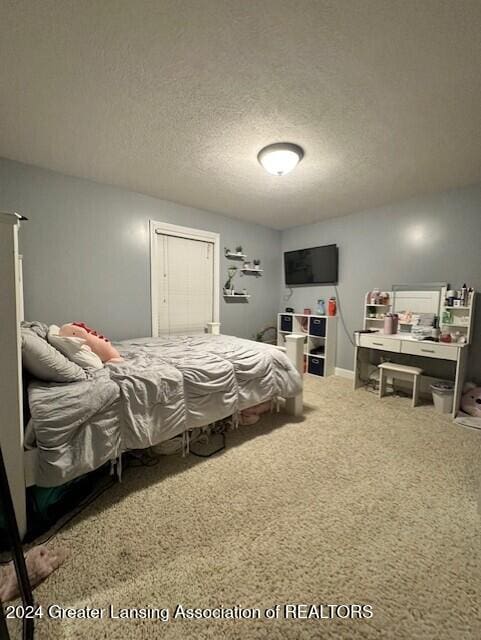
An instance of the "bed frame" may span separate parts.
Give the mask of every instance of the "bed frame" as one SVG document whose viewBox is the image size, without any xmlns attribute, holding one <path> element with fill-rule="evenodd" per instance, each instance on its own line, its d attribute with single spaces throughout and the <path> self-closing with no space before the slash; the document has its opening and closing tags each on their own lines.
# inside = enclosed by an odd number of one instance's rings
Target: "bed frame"
<svg viewBox="0 0 481 640">
<path fill-rule="evenodd" d="M 23 319 L 23 301 L 22 260 L 18 250 L 18 232 L 21 220 L 26 218 L 16 213 L 0 213 L 0 351 L 2 364 L 0 379 L 0 441 L 20 535 L 24 538 L 27 528 L 26 499 L 26 488 L 35 485 L 36 449 L 24 450 L 23 394 L 20 323 Z M 303 375 L 303 352 L 304 336 L 292 334 L 286 337 L 287 348 L 275 347 L 285 352 L 298 371 Z M 302 415 L 302 392 L 297 397 L 286 399 L 286 409 L 290 414 L 298 416 Z M 220 335 L 220 323 L 212 322 L 207 325 L 207 334 Z"/>
</svg>

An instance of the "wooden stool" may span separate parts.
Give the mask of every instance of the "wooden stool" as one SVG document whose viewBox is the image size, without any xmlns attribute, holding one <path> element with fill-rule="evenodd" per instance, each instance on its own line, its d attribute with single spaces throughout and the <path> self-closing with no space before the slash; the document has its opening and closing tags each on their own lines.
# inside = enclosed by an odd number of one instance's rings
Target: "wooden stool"
<svg viewBox="0 0 481 640">
<path fill-rule="evenodd" d="M 380 372 L 379 383 L 379 398 L 381 398 L 385 395 L 386 389 L 387 377 L 390 373 L 393 378 L 411 381 L 413 382 L 413 387 L 412 406 L 414 407 L 418 404 L 419 392 L 419 378 L 423 371 L 421 368 L 403 365 L 390 362 L 385 362 L 377 366 Z"/>
</svg>

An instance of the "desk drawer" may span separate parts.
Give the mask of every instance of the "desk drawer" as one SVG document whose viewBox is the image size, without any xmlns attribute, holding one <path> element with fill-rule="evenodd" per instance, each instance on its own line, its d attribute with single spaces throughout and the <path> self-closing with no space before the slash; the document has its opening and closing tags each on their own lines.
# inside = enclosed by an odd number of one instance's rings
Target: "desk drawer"
<svg viewBox="0 0 481 640">
<path fill-rule="evenodd" d="M 408 342 L 406 341 L 402 343 L 402 353 L 427 357 L 456 361 L 458 349 L 456 347 L 444 345 L 427 341 L 421 342 Z"/>
<path fill-rule="evenodd" d="M 360 334 L 360 346 L 370 348 L 399 353 L 401 352 L 401 341 L 396 339 L 386 338 L 374 336 L 367 334 Z"/>
</svg>

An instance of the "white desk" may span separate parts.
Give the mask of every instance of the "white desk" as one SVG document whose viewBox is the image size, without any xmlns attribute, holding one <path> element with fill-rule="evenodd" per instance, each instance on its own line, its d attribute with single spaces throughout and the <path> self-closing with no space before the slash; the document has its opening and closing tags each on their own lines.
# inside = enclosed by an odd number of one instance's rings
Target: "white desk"
<svg viewBox="0 0 481 640">
<path fill-rule="evenodd" d="M 458 411 L 465 377 L 468 351 L 468 344 L 444 343 L 416 340 L 409 334 L 399 334 L 388 335 L 381 332 L 374 333 L 356 333 L 354 389 L 364 385 L 369 377 L 369 370 L 373 371 L 377 365 L 370 363 L 373 359 L 373 352 L 379 356 L 379 352 L 388 352 L 390 360 L 396 362 L 396 354 L 418 358 L 425 359 L 425 366 L 421 365 L 423 369 L 427 369 L 424 383 L 421 387 L 421 391 L 427 391 L 432 380 L 437 379 L 450 379 L 455 383 L 453 409 L 453 418 Z M 447 375 L 429 376 L 429 364 L 437 361 L 444 361 L 447 365 Z"/>
</svg>

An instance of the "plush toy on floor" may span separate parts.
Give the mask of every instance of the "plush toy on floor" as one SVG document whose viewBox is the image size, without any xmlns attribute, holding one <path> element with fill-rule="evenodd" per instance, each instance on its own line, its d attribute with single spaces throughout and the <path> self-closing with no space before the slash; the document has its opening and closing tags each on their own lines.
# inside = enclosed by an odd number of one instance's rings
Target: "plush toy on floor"
<svg viewBox="0 0 481 640">
<path fill-rule="evenodd" d="M 271 402 L 264 402 L 262 403 L 245 409 L 240 412 L 239 423 L 242 425 L 252 425 L 257 423 L 260 419 L 260 415 L 269 411 L 271 407 Z"/>
<path fill-rule="evenodd" d="M 59 331 L 59 335 L 67 337 L 79 337 L 84 339 L 92 351 L 101 359 L 103 363 L 110 362 L 118 362 L 122 360 L 118 351 L 114 348 L 109 340 L 104 336 L 95 331 L 82 322 L 73 322 L 62 326 Z"/>
<path fill-rule="evenodd" d="M 464 393 L 461 400 L 461 407 L 462 411 L 473 417 L 477 417 L 481 418 L 481 387 L 478 387 L 472 383 L 467 383 L 464 388 Z"/>
</svg>

